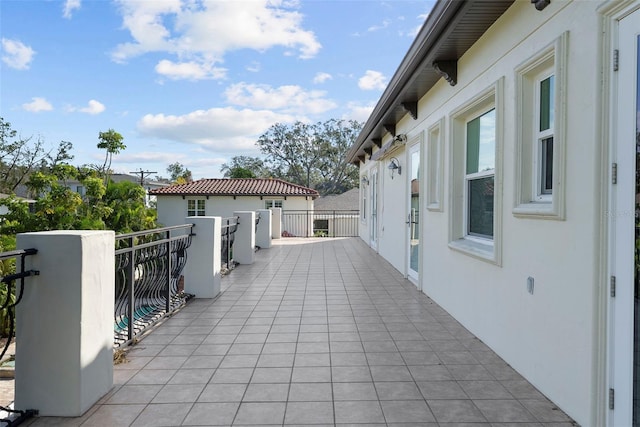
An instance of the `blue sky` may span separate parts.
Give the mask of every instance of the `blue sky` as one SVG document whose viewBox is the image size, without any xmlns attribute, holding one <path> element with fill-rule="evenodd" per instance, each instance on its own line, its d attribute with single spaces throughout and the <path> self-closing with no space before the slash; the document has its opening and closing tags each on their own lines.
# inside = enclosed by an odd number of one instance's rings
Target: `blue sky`
<svg viewBox="0 0 640 427">
<path fill-rule="evenodd" d="M 332 118 L 365 121 L 411 44 L 434 1 L 316 0 L 312 1 L 208 0 L 76 0 L 56 1 L 34 0 L 1 0 L 0 5 L 0 114 L 23 137 L 42 138 L 49 148 L 63 140 L 73 143 L 74 164 L 101 163 L 105 153 L 97 149 L 98 133 L 112 128 L 123 135 L 126 150 L 114 157 L 112 168 L 117 172 L 148 170 L 167 177 L 166 166 L 178 161 L 191 170 L 196 178 L 220 177 L 220 165 L 236 155 L 258 156 L 254 141 L 274 123 L 320 122 Z"/>
</svg>

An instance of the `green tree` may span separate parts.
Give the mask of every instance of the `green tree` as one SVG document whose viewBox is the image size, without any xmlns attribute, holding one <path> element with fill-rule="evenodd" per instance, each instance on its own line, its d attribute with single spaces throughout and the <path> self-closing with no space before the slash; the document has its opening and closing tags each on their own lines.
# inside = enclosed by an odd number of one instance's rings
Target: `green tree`
<svg viewBox="0 0 640 427">
<path fill-rule="evenodd" d="M 46 149 L 44 141 L 40 138 L 34 140 L 32 137 L 26 138 L 19 137 L 17 131 L 12 128 L 11 123 L 0 117 L 0 192 L 13 194 L 19 185 L 24 183 L 34 171 L 49 171 L 57 165 L 72 159 L 73 157 L 70 153 L 72 146 L 70 142 L 61 141 L 56 149 Z"/>
<path fill-rule="evenodd" d="M 119 232 L 130 232 L 156 228 L 156 214 L 155 210 L 147 208 L 145 202 L 145 191 L 143 187 L 135 183 L 123 181 L 118 183 L 110 182 L 106 189 L 103 200 L 109 211 L 104 217 L 106 228 L 115 230 Z"/>
<path fill-rule="evenodd" d="M 265 133 L 259 137 L 257 144 L 260 150 L 266 157 L 267 166 L 273 175 L 297 184 L 317 189 L 322 195 L 340 193 L 357 186 L 357 169 L 352 165 L 346 163 L 346 152 L 355 140 L 363 124 L 353 121 L 348 121 L 332 119 L 322 123 L 321 122 L 311 125 L 297 122 L 290 126 L 278 123 L 274 125 Z"/>
<path fill-rule="evenodd" d="M 23 199 L 13 196 L 0 200 L 0 205 L 8 206 L 8 213 L 0 217 L 0 236 L 9 237 L 22 232 L 74 229 L 111 229 L 119 233 L 156 228 L 156 216 L 155 211 L 145 206 L 145 190 L 138 184 L 126 181 L 119 183 L 110 182 L 106 188 L 101 178 L 90 172 L 79 180 L 86 189 L 85 195 L 81 196 L 63 184 L 59 175 L 34 172 L 26 183 L 32 193 L 39 195 L 31 208 Z M 66 169 L 70 173 L 78 173 L 76 168 L 56 168 L 58 172 Z"/>
<path fill-rule="evenodd" d="M 243 156 L 234 156 L 229 163 L 223 163 L 220 170 L 225 178 L 265 178 L 271 176 L 271 173 L 265 165 L 263 160 L 257 157 Z"/>
<path fill-rule="evenodd" d="M 100 171 L 105 178 L 105 183 L 108 182 L 113 155 L 118 153 L 126 148 L 126 146 L 123 142 L 123 136 L 114 130 L 110 129 L 105 132 L 99 132 L 99 141 L 97 145 L 97 148 L 106 150 L 104 163 L 100 170 Z"/>
<path fill-rule="evenodd" d="M 179 162 L 171 164 L 167 167 L 167 171 L 170 175 L 170 181 L 175 184 L 181 184 L 191 182 L 193 181 L 192 172 Z"/>
</svg>

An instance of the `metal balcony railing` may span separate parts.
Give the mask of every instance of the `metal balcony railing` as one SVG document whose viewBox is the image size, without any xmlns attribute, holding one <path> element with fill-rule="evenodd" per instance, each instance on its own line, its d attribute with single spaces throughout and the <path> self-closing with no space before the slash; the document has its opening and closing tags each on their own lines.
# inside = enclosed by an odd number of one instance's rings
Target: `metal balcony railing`
<svg viewBox="0 0 640 427">
<path fill-rule="evenodd" d="M 116 258 L 114 346 L 119 347 L 129 343 L 146 329 L 185 304 L 193 295 L 185 293 L 181 274 L 187 262 L 187 249 L 191 246 L 194 224 L 188 224 L 119 235 L 116 236 L 116 245 L 115 254 Z"/>
<path fill-rule="evenodd" d="M 282 210 L 282 233 L 283 237 L 358 237 L 359 210 Z"/>
<path fill-rule="evenodd" d="M 25 282 L 25 278 L 34 275 L 39 275 L 39 271 L 35 270 L 27 270 L 25 267 L 25 257 L 37 254 L 37 249 L 27 249 L 25 250 L 17 250 L 0 253 L 0 274 L 2 275 L 0 281 L 0 315 L 4 320 L 4 326 L 8 329 L 4 332 L 6 336 L 6 342 L 2 349 L 0 356 L 0 360 L 4 357 L 8 349 L 15 334 L 15 306 L 20 303 L 24 290 Z M 17 410 L 10 408 L 0 406 L 0 410 L 7 414 L 7 418 L 0 419 L 0 423 L 7 425 L 14 426 L 19 424 L 31 417 L 38 414 L 38 410 Z"/>
</svg>

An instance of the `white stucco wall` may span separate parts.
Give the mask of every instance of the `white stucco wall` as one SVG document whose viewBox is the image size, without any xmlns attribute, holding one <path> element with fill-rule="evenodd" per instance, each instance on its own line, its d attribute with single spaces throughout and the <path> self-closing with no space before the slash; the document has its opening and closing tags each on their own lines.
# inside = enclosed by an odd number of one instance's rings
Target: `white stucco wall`
<svg viewBox="0 0 640 427">
<path fill-rule="evenodd" d="M 602 177 L 597 174 L 601 144 L 598 134 L 599 71 L 602 65 L 598 53 L 599 37 L 598 2 L 578 1 L 556 1 L 540 13 L 525 1 L 515 3 L 458 62 L 458 84 L 453 88 L 442 79 L 419 103 L 417 121 L 407 116 L 396 125 L 397 132 L 415 138 L 444 117 L 444 194 L 442 211 L 428 211 L 422 190 L 422 257 L 421 286 L 426 293 L 582 425 L 591 425 L 596 395 L 597 373 L 594 367 L 597 321 L 595 310 L 599 276 L 599 225 L 602 218 L 598 208 Z M 518 218 L 514 216 L 516 175 L 514 143 L 515 135 L 515 68 L 565 32 L 569 31 L 566 134 L 566 220 Z M 504 82 L 503 132 L 504 138 L 502 174 L 502 260 L 499 266 L 449 248 L 451 169 L 450 113 L 502 78 Z M 402 272 L 406 273 L 407 174 L 390 179 L 385 161 L 381 161 L 379 213 L 380 228 L 378 252 Z M 369 243 L 368 224 L 361 224 L 360 236 Z M 526 283 L 529 276 L 535 279 L 534 294 L 528 294 Z M 408 159 L 405 151 L 392 154 L 405 166 Z M 361 163 L 361 175 L 369 170 L 374 162 Z M 423 174 L 422 189 L 426 188 Z"/>
<path fill-rule="evenodd" d="M 286 200 L 281 197 L 276 197 L 270 198 L 265 196 L 262 201 L 259 196 L 239 196 L 235 199 L 231 196 L 223 196 L 211 197 L 207 200 L 205 196 L 186 196 L 183 200 L 182 196 L 157 196 L 157 202 L 158 222 L 165 226 L 178 225 L 183 224 L 187 215 L 187 200 L 192 200 L 205 199 L 205 212 L 206 216 L 214 216 L 229 217 L 233 216 L 234 211 L 256 211 L 265 208 L 265 200 L 272 199 L 282 200 L 283 206 L 283 210 L 313 210 L 313 201 L 310 197 L 305 201 L 305 197 L 293 196 L 288 196 Z"/>
</svg>

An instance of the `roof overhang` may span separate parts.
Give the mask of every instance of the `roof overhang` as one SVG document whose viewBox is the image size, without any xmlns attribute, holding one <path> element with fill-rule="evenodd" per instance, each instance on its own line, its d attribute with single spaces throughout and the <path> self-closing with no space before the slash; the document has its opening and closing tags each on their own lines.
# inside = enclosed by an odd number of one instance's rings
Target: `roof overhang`
<svg viewBox="0 0 640 427">
<path fill-rule="evenodd" d="M 395 137 L 395 126 L 406 114 L 410 114 L 414 119 L 418 118 L 417 102 L 433 87 L 440 78 L 445 78 L 450 84 L 455 85 L 457 66 L 457 61 L 512 4 L 516 0 L 438 0 L 374 109 L 355 142 L 347 153 L 347 162 L 357 164 L 372 154 L 374 145 L 380 148 L 383 136 L 388 133 Z"/>
</svg>

